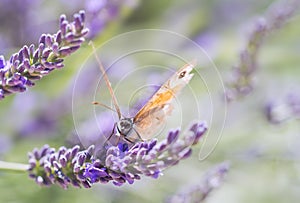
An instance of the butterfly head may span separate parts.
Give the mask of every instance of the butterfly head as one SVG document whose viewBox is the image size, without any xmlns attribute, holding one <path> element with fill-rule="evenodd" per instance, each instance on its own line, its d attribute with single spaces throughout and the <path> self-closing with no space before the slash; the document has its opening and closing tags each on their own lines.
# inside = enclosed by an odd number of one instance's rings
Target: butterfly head
<svg viewBox="0 0 300 203">
<path fill-rule="evenodd" d="M 133 119 L 131 118 L 121 118 L 117 123 L 117 129 L 120 134 L 125 136 L 129 134 L 133 127 Z"/>
<path fill-rule="evenodd" d="M 194 63 L 196 62 L 192 62 L 192 63 L 187 64 L 182 68 L 178 71 L 177 70 L 176 74 L 171 77 L 168 83 L 168 88 L 176 91 L 177 88 L 181 89 L 183 87 L 187 84 L 189 83 L 189 82 L 192 78 L 194 74 L 192 72 L 196 64 Z"/>
<path fill-rule="evenodd" d="M 191 73 L 195 65 L 196 64 L 190 63 L 192 64 L 188 64 L 185 66 L 179 71 L 178 72 L 177 74 L 178 80 L 182 80 L 187 83 L 190 81 L 194 74 L 192 73 Z"/>
</svg>

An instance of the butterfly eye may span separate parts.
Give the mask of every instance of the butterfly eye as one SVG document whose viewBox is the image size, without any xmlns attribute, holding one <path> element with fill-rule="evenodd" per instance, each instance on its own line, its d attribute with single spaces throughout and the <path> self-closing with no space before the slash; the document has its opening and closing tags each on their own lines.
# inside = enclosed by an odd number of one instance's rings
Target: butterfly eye
<svg viewBox="0 0 300 203">
<path fill-rule="evenodd" d="M 179 74 L 179 79 L 183 78 L 185 76 L 186 72 L 187 71 L 184 71 Z"/>
</svg>

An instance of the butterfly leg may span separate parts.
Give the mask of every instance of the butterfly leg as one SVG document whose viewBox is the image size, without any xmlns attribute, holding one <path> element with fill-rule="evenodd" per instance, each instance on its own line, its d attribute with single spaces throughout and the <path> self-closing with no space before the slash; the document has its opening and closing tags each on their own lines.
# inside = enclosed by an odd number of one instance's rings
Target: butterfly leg
<svg viewBox="0 0 300 203">
<path fill-rule="evenodd" d="M 140 140 L 140 141 L 144 141 L 136 129 L 133 127 L 133 129 L 137 135 Z"/>
<path fill-rule="evenodd" d="M 124 139 L 130 143 L 133 144 L 135 144 L 135 142 L 124 136 Z"/>
<path fill-rule="evenodd" d="M 116 143 L 117 145 L 120 141 L 120 136 L 119 134 L 118 139 Z"/>
<path fill-rule="evenodd" d="M 110 135 L 106 140 L 103 145 L 104 145 L 110 140 L 113 135 L 115 131 L 115 126 L 116 128 L 117 123 L 115 123 L 111 133 Z"/>
</svg>

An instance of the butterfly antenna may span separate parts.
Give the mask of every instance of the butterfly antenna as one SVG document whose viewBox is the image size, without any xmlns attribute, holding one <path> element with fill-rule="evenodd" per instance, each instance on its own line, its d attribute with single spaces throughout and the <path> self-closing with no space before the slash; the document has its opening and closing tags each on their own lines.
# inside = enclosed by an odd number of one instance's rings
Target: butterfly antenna
<svg viewBox="0 0 300 203">
<path fill-rule="evenodd" d="M 117 113 L 118 112 L 114 109 L 100 102 L 95 101 L 91 103 L 94 105 L 98 105 L 108 109 Z"/>
<path fill-rule="evenodd" d="M 90 41 L 89 44 L 90 45 L 92 46 L 93 52 L 94 55 L 96 59 L 99 66 L 99 68 L 102 73 L 107 87 L 108 87 L 110 94 L 112 98 L 115 109 L 116 113 L 117 112 L 119 119 L 121 118 L 121 112 L 116 98 L 114 94 L 113 90 L 111 86 L 111 84 L 105 70 L 98 56 L 97 56 L 95 47 L 92 41 Z M 105 105 L 100 104 L 103 106 Z M 110 106 L 109 108 L 111 109 Z"/>
<path fill-rule="evenodd" d="M 189 64 L 193 66 L 196 66 L 197 64 L 197 59 L 195 57 L 193 60 L 188 63 Z"/>
</svg>

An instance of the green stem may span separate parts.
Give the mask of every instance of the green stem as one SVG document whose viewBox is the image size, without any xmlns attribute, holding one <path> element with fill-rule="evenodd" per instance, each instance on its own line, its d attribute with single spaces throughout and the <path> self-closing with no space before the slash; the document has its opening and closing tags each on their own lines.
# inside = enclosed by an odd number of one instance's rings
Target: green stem
<svg viewBox="0 0 300 203">
<path fill-rule="evenodd" d="M 0 161 L 0 171 L 18 172 L 26 172 L 28 170 L 29 166 L 28 164 L 24 164 L 16 163 L 8 162 Z"/>
</svg>

